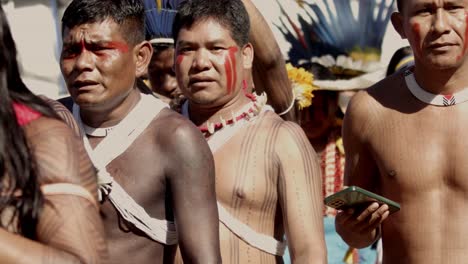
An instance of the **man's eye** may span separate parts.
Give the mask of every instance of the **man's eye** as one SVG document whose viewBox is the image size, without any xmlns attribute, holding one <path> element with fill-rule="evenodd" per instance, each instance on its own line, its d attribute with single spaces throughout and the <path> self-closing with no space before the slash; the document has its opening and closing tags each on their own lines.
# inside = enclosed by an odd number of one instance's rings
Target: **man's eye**
<svg viewBox="0 0 468 264">
<path fill-rule="evenodd" d="M 211 48 L 210 47 L 210 51 L 213 53 L 220 53 L 224 51 L 225 49 L 224 47 L 216 46 Z"/>
<path fill-rule="evenodd" d="M 426 15 L 431 14 L 432 11 L 431 8 L 427 7 L 426 8 L 422 8 L 416 11 L 416 14 L 422 15 Z"/>
<path fill-rule="evenodd" d="M 89 50 L 91 51 L 98 52 L 110 49 L 110 48 L 104 46 L 100 46 L 94 45 L 90 47 Z"/>
<path fill-rule="evenodd" d="M 63 56 L 66 57 L 70 57 L 78 55 L 81 53 L 81 48 L 74 46 L 76 47 L 71 47 L 63 48 L 62 53 Z"/>
<path fill-rule="evenodd" d="M 178 52 L 181 53 L 186 53 L 192 51 L 193 49 L 189 47 L 181 47 L 183 48 L 179 48 Z"/>
<path fill-rule="evenodd" d="M 464 7 L 462 6 L 458 6 L 452 5 L 454 6 L 449 6 L 445 8 L 446 10 L 451 12 L 455 12 L 459 11 L 464 10 Z"/>
</svg>

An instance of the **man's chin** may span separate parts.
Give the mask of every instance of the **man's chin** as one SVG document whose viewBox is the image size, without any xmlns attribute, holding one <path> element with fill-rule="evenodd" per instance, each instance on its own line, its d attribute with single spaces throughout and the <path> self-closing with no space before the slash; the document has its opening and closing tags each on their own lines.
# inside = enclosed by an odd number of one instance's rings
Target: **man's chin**
<svg viewBox="0 0 468 264">
<path fill-rule="evenodd" d="M 444 71 L 451 70 L 459 68 L 466 59 L 466 55 L 461 58 L 456 56 L 445 56 L 443 57 L 433 57 L 435 58 L 430 57 L 427 62 L 432 69 L 437 70 Z"/>
<path fill-rule="evenodd" d="M 193 103 L 198 105 L 209 106 L 217 104 L 215 99 L 207 98 L 190 98 L 189 100 Z"/>
<path fill-rule="evenodd" d="M 80 94 L 74 97 L 72 96 L 74 103 L 81 107 L 79 108 L 86 109 L 91 109 L 96 108 L 99 104 L 98 100 L 92 96 L 88 94 L 89 95 L 82 94 Z"/>
</svg>

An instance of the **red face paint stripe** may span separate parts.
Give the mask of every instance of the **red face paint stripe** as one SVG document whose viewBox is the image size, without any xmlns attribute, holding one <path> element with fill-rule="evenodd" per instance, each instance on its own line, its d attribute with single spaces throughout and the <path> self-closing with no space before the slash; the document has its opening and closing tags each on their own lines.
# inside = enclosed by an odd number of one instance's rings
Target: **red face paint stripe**
<svg viewBox="0 0 468 264">
<path fill-rule="evenodd" d="M 232 47 L 229 49 L 229 53 L 232 64 L 233 77 L 232 79 L 231 92 L 232 92 L 236 84 L 237 80 L 237 76 L 236 61 L 235 53 L 238 51 L 237 47 Z"/>
<path fill-rule="evenodd" d="M 85 49 L 85 42 L 83 38 L 81 41 L 81 51 L 82 53 Z"/>
<path fill-rule="evenodd" d="M 225 67 L 227 82 L 227 90 L 228 94 L 230 94 L 232 90 L 232 67 L 230 57 L 227 57 L 225 61 Z"/>
<path fill-rule="evenodd" d="M 105 45 L 109 48 L 116 49 L 123 53 L 125 53 L 129 51 L 129 49 L 128 45 L 122 42 L 112 41 L 113 42 L 109 42 Z"/>
</svg>

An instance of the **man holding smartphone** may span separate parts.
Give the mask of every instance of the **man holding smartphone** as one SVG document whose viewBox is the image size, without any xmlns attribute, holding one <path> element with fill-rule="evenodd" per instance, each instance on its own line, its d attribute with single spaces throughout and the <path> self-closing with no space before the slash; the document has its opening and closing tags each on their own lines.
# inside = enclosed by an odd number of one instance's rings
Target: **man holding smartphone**
<svg viewBox="0 0 468 264">
<path fill-rule="evenodd" d="M 468 61 L 467 56 L 468 38 L 468 1 L 438 0 L 397 0 L 399 12 L 393 14 L 392 23 L 401 36 L 408 39 L 414 52 L 415 66 L 405 71 L 394 74 L 367 90 L 359 92 L 351 101 L 345 117 L 343 135 L 346 152 L 345 180 L 347 185 L 355 185 L 377 193 L 401 204 L 401 211 L 389 217 L 389 206 L 374 203 L 356 215 L 352 209 L 341 212 L 336 219 L 337 231 L 348 244 L 359 248 L 369 245 L 381 235 L 383 242 L 383 263 L 413 263 L 417 264 L 446 263 L 465 263 L 468 256 L 468 244 L 466 240 L 468 233 L 468 179 L 465 174 L 468 169 L 468 141 L 464 139 L 468 126 Z"/>
</svg>

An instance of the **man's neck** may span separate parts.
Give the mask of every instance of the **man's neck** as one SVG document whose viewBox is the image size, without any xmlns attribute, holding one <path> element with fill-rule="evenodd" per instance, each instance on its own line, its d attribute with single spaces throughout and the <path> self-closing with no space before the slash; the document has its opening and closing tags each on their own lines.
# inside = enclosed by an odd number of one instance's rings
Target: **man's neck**
<svg viewBox="0 0 468 264">
<path fill-rule="evenodd" d="M 96 107 L 90 108 L 80 109 L 80 113 L 82 121 L 87 125 L 95 128 L 110 127 L 116 125 L 128 115 L 130 111 L 134 108 L 141 98 L 140 90 L 134 88 L 124 99 L 118 102 L 113 104 L 112 106 L 106 107 L 100 105 Z"/>
<path fill-rule="evenodd" d="M 468 74 L 466 74 L 468 70 L 468 63 L 465 63 L 461 66 L 457 68 L 447 69 L 431 69 L 424 66 L 420 64 L 416 63 L 414 71 L 415 78 L 418 84 L 425 90 L 430 93 L 435 94 L 439 94 L 446 95 L 453 94 L 462 90 L 468 87 Z"/>
<path fill-rule="evenodd" d="M 212 106 L 196 104 L 190 101 L 189 102 L 189 112 L 191 121 L 198 126 L 206 125 L 207 122 L 214 123 L 220 122 L 221 118 L 225 120 L 231 119 L 233 114 L 235 115 L 239 111 L 247 104 L 252 101 L 241 92 L 240 91 L 237 96 L 227 103 L 223 105 L 219 106 Z"/>
</svg>

